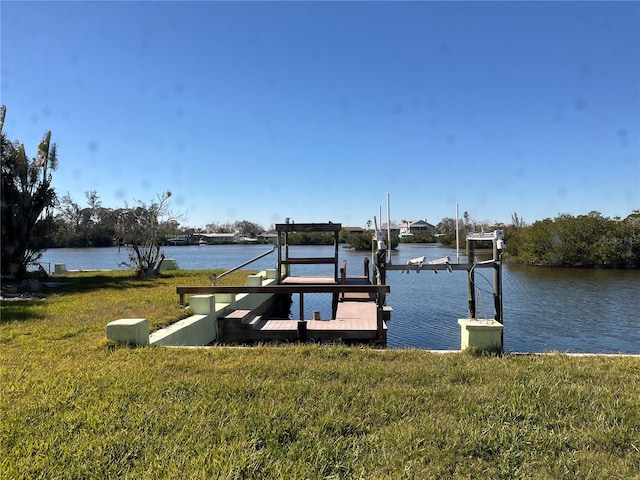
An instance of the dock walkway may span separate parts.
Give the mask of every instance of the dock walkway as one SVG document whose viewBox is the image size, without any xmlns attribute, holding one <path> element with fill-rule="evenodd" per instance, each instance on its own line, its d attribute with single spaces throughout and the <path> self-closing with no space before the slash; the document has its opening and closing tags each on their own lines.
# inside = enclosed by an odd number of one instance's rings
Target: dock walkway
<svg viewBox="0 0 640 480">
<path fill-rule="evenodd" d="M 387 326 L 385 321 L 380 319 L 383 332 L 379 332 L 378 308 L 375 294 L 364 292 L 350 292 L 341 294 L 341 298 L 337 305 L 335 319 L 327 320 L 287 319 L 273 319 L 265 320 L 257 324 L 254 329 L 279 339 L 298 340 L 301 320 L 305 323 L 307 338 L 315 340 L 374 341 L 381 336 L 386 340 L 386 334 Z M 282 281 L 282 285 L 310 285 L 314 284 L 329 285 L 337 285 L 331 277 L 288 277 Z M 364 277 L 347 277 L 345 285 L 371 285 Z"/>
</svg>

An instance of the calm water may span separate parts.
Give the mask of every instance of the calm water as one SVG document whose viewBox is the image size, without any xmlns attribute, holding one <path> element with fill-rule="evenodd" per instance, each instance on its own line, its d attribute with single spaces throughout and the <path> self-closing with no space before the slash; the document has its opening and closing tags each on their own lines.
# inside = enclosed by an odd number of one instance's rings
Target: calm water
<svg viewBox="0 0 640 480">
<path fill-rule="evenodd" d="M 505 265 L 503 272 L 503 299 L 505 330 L 505 350 L 521 352 L 540 352 L 547 351 L 640 353 L 640 271 L 608 270 L 554 269 Z M 430 349 L 460 349 L 460 329 L 456 319 L 467 316 L 467 292 L 465 272 L 441 273 L 436 275 L 429 271 L 407 274 L 391 270 L 386 277 L 392 289 L 386 303 L 394 308 L 388 332 L 388 345 L 395 348 L 412 347 Z M 166 257 L 176 259 L 181 269 L 230 269 L 272 248 L 267 245 L 222 245 L 218 246 L 186 246 L 165 248 Z M 124 269 L 120 263 L 128 259 L 127 250 L 115 247 L 102 249 L 50 249 L 42 257 L 43 266 L 65 263 L 69 270 L 109 269 Z M 433 245 L 401 245 L 391 258 L 394 264 L 404 264 L 409 259 L 424 255 L 429 259 L 450 255 L 455 262 L 455 251 Z M 477 299 L 478 316 L 488 316 L 493 317 L 491 289 L 492 269 L 476 270 L 476 283 L 488 293 L 481 292 Z M 305 317 L 310 318 L 313 310 L 319 310 L 324 319 L 331 315 L 329 297 L 321 294 L 305 295 Z M 340 249 L 340 260 L 347 260 L 347 270 L 350 275 L 362 275 L 364 254 Z M 291 247 L 289 256 L 332 256 L 333 247 Z M 333 266 L 302 266 L 292 266 L 292 274 L 333 275 Z M 277 256 L 275 252 L 244 268 L 261 270 L 276 267 Z M 291 311 L 298 315 L 297 300 L 295 294 Z M 461 255 L 461 263 L 467 260 Z"/>
</svg>

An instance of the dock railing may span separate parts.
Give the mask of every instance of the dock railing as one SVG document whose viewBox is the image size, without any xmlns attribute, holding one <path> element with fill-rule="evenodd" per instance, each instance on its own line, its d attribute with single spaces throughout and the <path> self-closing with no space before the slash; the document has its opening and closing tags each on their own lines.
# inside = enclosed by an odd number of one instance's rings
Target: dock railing
<svg viewBox="0 0 640 480">
<path fill-rule="evenodd" d="M 272 250 L 263 253 L 223 273 L 217 276 L 212 274 L 211 278 L 214 286 L 215 286 L 219 280 L 225 276 L 238 270 L 272 253 L 276 250 L 277 246 L 274 246 Z"/>
<path fill-rule="evenodd" d="M 251 293 L 286 294 L 325 293 L 339 294 L 343 292 L 348 293 L 372 293 L 377 295 L 377 302 L 379 307 L 383 306 L 380 302 L 381 294 L 385 294 L 390 292 L 390 285 L 342 285 L 320 284 L 313 285 L 307 284 L 281 284 L 279 285 L 257 286 L 176 286 L 176 292 L 179 296 L 180 307 L 185 305 L 185 295 L 198 294 L 228 294 Z"/>
</svg>

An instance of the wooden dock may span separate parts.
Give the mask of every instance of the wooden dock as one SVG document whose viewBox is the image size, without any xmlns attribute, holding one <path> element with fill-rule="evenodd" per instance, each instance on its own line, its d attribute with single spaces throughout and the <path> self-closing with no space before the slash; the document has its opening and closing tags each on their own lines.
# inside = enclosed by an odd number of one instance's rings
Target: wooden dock
<svg viewBox="0 0 640 480">
<path fill-rule="evenodd" d="M 329 320 L 287 319 L 283 320 L 277 319 L 266 320 L 260 324 L 256 325 L 255 330 L 280 336 L 295 340 L 301 337 L 300 327 L 306 330 L 307 340 L 324 340 L 374 342 L 380 338 L 380 342 L 386 343 L 386 334 L 387 326 L 384 319 L 378 320 L 379 309 L 376 300 L 376 294 L 369 292 L 343 292 L 337 304 L 335 318 Z M 322 285 L 336 285 L 331 278 L 314 277 L 313 279 L 298 277 L 293 278 L 289 277 L 283 281 L 281 285 L 313 285 L 305 282 L 309 280 Z M 353 279 L 347 278 L 346 285 L 371 285 L 368 283 L 363 283 L 361 278 Z M 304 321 L 304 328 L 299 324 Z"/>
<path fill-rule="evenodd" d="M 369 280 L 368 264 L 365 260 L 364 276 L 347 276 L 345 262 L 338 268 L 338 237 L 342 224 L 328 222 L 321 224 L 294 223 L 277 224 L 278 242 L 277 285 L 234 287 L 176 287 L 183 306 L 185 295 L 194 293 L 227 294 L 255 293 L 272 294 L 273 302 L 284 302 L 285 307 L 290 304 L 292 294 L 299 294 L 300 315 L 298 319 L 268 318 L 269 313 L 245 311 L 229 311 L 219 319 L 220 343 L 233 343 L 285 341 L 336 341 L 373 343 L 386 346 L 387 324 L 391 309 L 385 306 L 385 296 L 390 290 L 389 285 L 372 285 Z M 332 233 L 334 237 L 334 256 L 301 258 L 292 255 L 294 249 L 289 247 L 288 235 L 295 232 L 319 232 Z M 322 320 L 304 318 L 304 297 L 306 293 L 331 293 L 332 319 Z M 293 271 L 300 265 L 333 265 L 333 276 L 296 276 Z"/>
<path fill-rule="evenodd" d="M 302 319 L 279 319 L 265 317 L 249 310 L 239 310 L 229 309 L 223 316 L 219 317 L 221 337 L 217 340 L 221 343 L 242 343 L 288 341 L 341 341 L 357 343 L 373 343 L 386 346 L 387 325 L 385 320 L 388 316 L 389 308 L 379 303 L 379 298 L 390 291 L 389 285 L 374 285 L 362 283 L 362 279 L 355 279 L 353 283 L 348 278 L 345 284 L 337 284 L 331 280 L 321 281 L 316 277 L 313 284 L 303 283 L 301 278 L 294 278 L 279 285 L 261 286 L 216 287 L 210 286 L 189 286 L 177 287 L 176 293 L 180 295 L 181 303 L 185 301 L 184 296 L 192 294 L 214 294 L 268 293 L 274 297 L 300 294 L 302 299 L 305 293 L 328 293 L 334 298 L 345 296 L 336 303 L 335 318 L 326 320 Z"/>
</svg>

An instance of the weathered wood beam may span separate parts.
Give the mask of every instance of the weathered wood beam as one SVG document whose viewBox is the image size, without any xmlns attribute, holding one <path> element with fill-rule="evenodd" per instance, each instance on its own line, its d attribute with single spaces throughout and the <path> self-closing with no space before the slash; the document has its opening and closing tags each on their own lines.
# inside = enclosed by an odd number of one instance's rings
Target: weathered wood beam
<svg viewBox="0 0 640 480">
<path fill-rule="evenodd" d="M 325 257 L 301 258 L 303 257 L 297 258 L 293 258 L 289 257 L 288 259 L 280 261 L 283 264 L 334 264 L 337 260 L 333 257 Z"/>
<path fill-rule="evenodd" d="M 276 224 L 276 231 L 281 232 L 285 232 L 289 233 L 294 232 L 338 232 L 342 229 L 342 225 L 339 223 L 286 223 L 284 224 Z"/>
<path fill-rule="evenodd" d="M 184 296 L 188 294 L 207 294 L 226 293 L 230 294 L 245 293 L 269 293 L 273 294 L 312 293 L 327 293 L 338 294 L 342 292 L 367 293 L 373 293 L 384 294 L 390 292 L 390 285 L 335 285 L 319 284 L 315 285 L 285 284 L 280 285 L 256 286 L 176 286 L 176 292 L 180 297 L 180 305 L 184 305 Z"/>
</svg>

